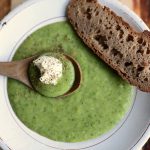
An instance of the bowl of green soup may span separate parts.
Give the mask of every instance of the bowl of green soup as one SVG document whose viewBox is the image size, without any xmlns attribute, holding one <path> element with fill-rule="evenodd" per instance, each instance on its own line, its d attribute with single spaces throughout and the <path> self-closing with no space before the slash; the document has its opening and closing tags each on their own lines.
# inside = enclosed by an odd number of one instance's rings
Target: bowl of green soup
<svg viewBox="0 0 150 150">
<path fill-rule="evenodd" d="M 35 55 L 45 53 L 64 53 L 74 58 L 79 63 L 82 74 L 82 80 L 78 89 L 73 93 L 64 97 L 55 97 L 55 93 L 59 93 L 60 88 L 63 91 L 67 85 L 63 84 L 54 91 L 52 97 L 48 97 L 44 96 L 15 80 L 1 76 L 0 77 L 0 144 L 2 148 L 7 149 L 7 147 L 14 150 L 68 150 L 73 149 L 102 150 L 108 150 L 112 149 L 116 150 L 139 149 L 150 136 L 150 94 L 139 91 L 134 87 L 130 85 L 125 81 L 113 70 L 89 50 L 89 49 L 81 40 L 74 31 L 66 17 L 66 10 L 69 0 L 32 0 L 23 4 L 14 10 L 6 17 L 2 21 L 0 25 L 0 61 L 5 61 L 20 60 Z M 108 0 L 100 0 L 100 3 L 109 7 L 130 24 L 133 28 L 139 32 L 148 29 L 144 22 L 126 7 L 119 2 Z M 73 80 L 73 69 L 70 74 L 65 80 L 70 79 L 68 82 L 72 84 Z M 39 81 L 33 79 L 35 84 L 38 85 L 38 91 L 42 86 Z M 37 73 L 31 71 L 31 77 Z M 45 87 L 41 89 L 47 94 Z M 35 67 L 33 65 L 31 69 Z"/>
</svg>

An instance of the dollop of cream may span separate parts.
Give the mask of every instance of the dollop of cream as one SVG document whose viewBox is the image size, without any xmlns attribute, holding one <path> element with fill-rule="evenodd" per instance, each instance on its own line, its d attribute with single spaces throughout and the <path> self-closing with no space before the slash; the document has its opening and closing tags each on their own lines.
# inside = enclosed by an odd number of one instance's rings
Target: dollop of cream
<svg viewBox="0 0 150 150">
<path fill-rule="evenodd" d="M 50 56 L 41 56 L 39 57 L 35 60 L 33 62 L 35 66 L 37 66 L 40 71 L 41 74 L 40 81 L 45 84 L 57 85 L 58 81 L 62 76 L 63 69 L 63 65 L 61 61 L 58 59 L 54 57 Z"/>
</svg>

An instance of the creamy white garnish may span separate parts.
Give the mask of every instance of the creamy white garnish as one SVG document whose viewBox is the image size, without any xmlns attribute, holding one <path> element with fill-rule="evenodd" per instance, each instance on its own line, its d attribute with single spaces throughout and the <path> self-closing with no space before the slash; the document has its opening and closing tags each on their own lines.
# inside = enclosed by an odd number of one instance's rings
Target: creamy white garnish
<svg viewBox="0 0 150 150">
<path fill-rule="evenodd" d="M 40 81 L 45 84 L 48 84 L 55 85 L 59 82 L 58 81 L 62 76 L 63 66 L 60 60 L 54 57 L 50 56 L 40 56 L 40 57 L 33 61 L 34 65 L 38 67 L 41 73 Z"/>
</svg>

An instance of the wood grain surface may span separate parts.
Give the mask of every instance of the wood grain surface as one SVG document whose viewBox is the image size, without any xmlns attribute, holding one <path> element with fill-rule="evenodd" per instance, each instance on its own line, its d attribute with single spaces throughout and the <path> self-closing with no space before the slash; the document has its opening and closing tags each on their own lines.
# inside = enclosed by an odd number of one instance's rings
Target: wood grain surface
<svg viewBox="0 0 150 150">
<path fill-rule="evenodd" d="M 11 3 L 10 0 L 0 0 L 0 19 L 2 19 L 10 10 Z"/>
<path fill-rule="evenodd" d="M 16 7 L 16 6 L 20 4 L 24 1 L 26 0 L 11 0 L 11 7 L 12 9 Z"/>
</svg>

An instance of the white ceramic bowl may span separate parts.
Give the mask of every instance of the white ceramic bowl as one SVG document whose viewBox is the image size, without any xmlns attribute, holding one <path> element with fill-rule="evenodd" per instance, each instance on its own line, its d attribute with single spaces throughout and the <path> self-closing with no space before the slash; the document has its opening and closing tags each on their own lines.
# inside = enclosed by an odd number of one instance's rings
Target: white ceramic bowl
<svg viewBox="0 0 150 150">
<path fill-rule="evenodd" d="M 139 150 L 144 144 L 150 135 L 150 94 L 145 93 L 137 91 L 135 100 L 132 107 L 125 117 L 113 130 L 106 134 L 96 139 L 78 143 L 70 143 L 56 142 L 43 137 L 27 128 L 16 116 L 11 107 L 7 94 L 7 78 L 0 75 L 0 140 L 0 144 L 2 148 L 6 150 L 10 148 L 13 150 L 42 150 L 71 149 L 77 149 L 100 150 L 127 150 L 132 149 Z M 17 8 L 13 11 L 6 17 L 2 21 L 0 25 L 0 61 L 10 61 L 14 54 L 16 50 L 23 41 L 27 37 L 36 30 L 45 25 L 63 20 L 65 20 L 65 13 L 67 4 L 69 0 L 30 0 Z M 120 16 L 121 16 L 136 30 L 140 32 L 147 29 L 148 31 L 148 28 L 141 19 L 136 16 L 133 12 L 120 3 L 114 0 L 99 0 L 102 4 L 106 5 L 116 12 Z"/>
</svg>

